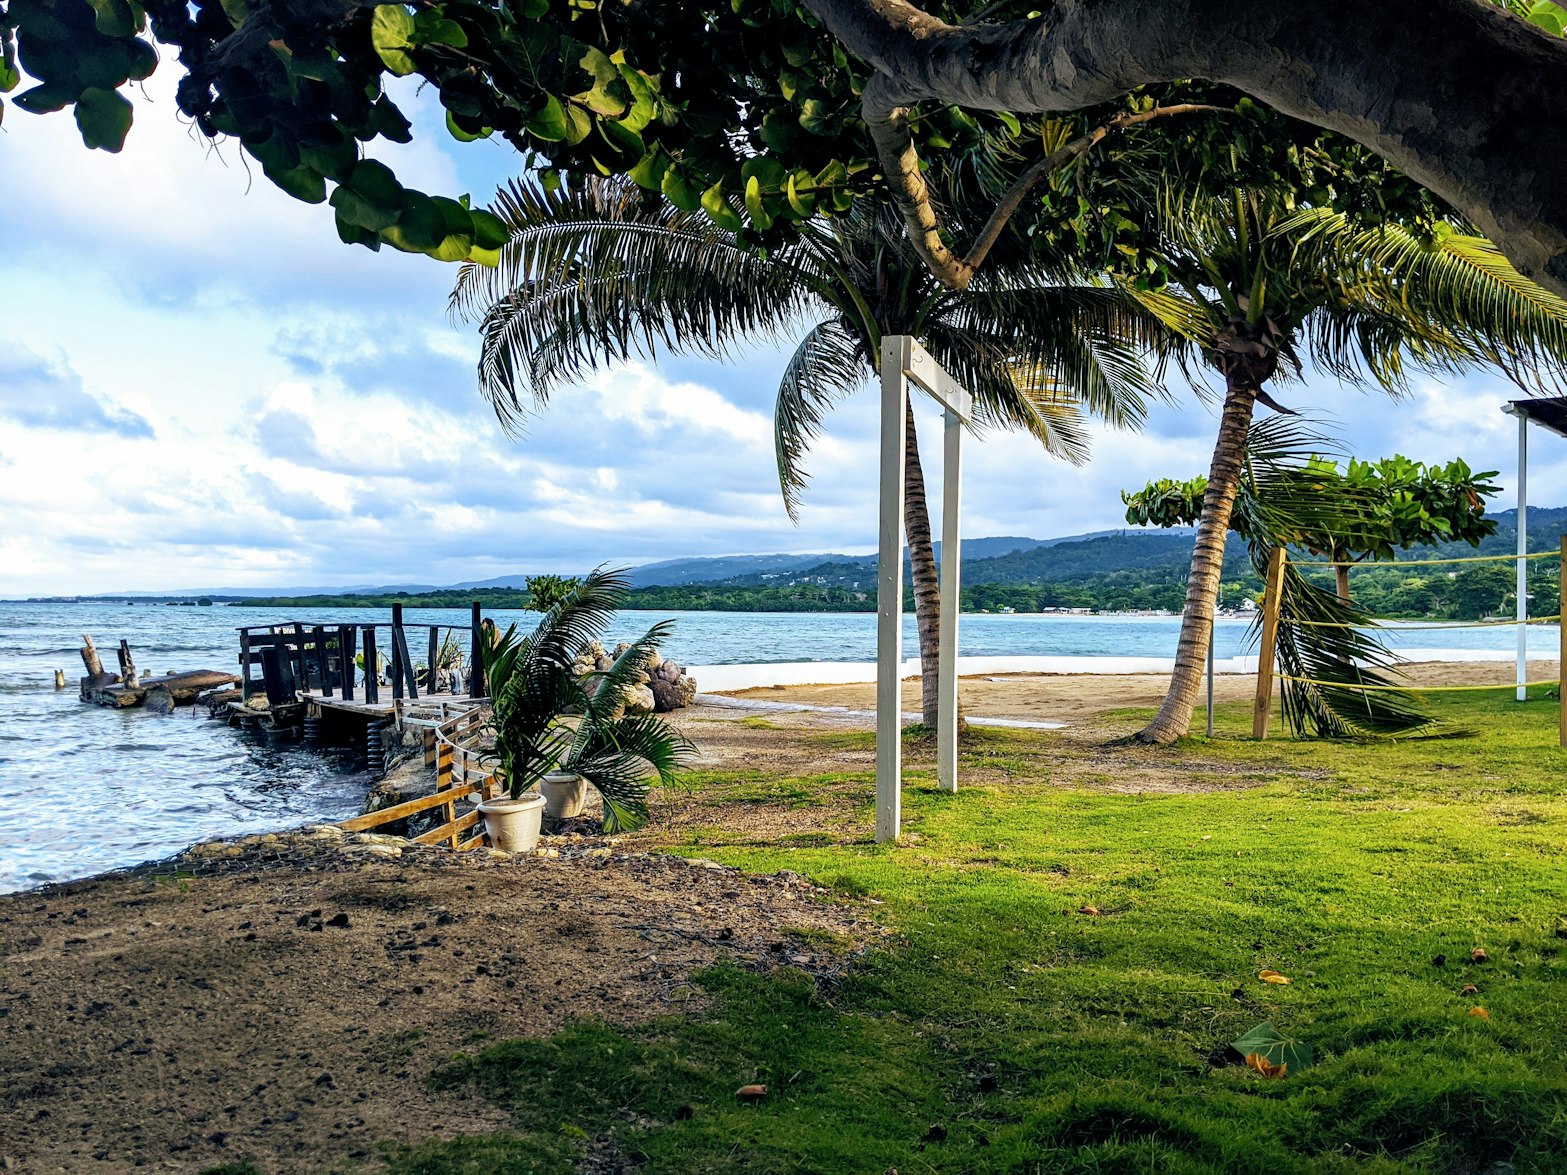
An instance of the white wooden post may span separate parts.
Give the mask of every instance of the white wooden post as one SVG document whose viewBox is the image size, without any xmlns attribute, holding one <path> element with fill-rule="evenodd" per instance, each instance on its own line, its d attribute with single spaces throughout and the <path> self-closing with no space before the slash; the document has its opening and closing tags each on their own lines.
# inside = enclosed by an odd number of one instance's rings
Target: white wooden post
<svg viewBox="0 0 1567 1175">
<path fill-rule="evenodd" d="M 1528 458 L 1527 433 L 1529 417 L 1520 409 L 1517 413 L 1519 427 L 1518 453 L 1516 604 L 1517 634 L 1516 675 L 1516 701 L 1527 701 L 1527 637 L 1528 599 L 1527 576 L 1527 473 Z"/>
<path fill-rule="evenodd" d="M 937 751 L 939 787 L 947 792 L 957 791 L 957 671 L 961 544 L 961 431 L 972 419 L 972 395 L 953 380 L 912 336 L 886 336 L 882 342 L 882 388 L 878 613 L 876 840 L 897 840 L 901 817 L 901 710 L 903 545 L 905 450 L 908 380 L 930 394 L 944 409 L 943 549 L 940 588 L 941 603 L 938 627 L 938 714 Z"/>
<path fill-rule="evenodd" d="M 905 435 L 907 411 L 905 370 L 908 362 L 908 336 L 888 336 L 882 343 L 882 376 L 879 513 L 876 762 L 876 841 L 895 841 L 899 835 L 901 818 L 901 694 Z"/>
<path fill-rule="evenodd" d="M 944 407 L 944 436 L 942 526 L 942 551 L 940 583 L 937 764 L 939 789 L 953 793 L 957 791 L 958 719 L 957 695 L 959 642 L 958 628 L 961 598 L 961 537 L 960 514 L 961 480 L 961 439 L 964 422 L 950 407 Z"/>
</svg>

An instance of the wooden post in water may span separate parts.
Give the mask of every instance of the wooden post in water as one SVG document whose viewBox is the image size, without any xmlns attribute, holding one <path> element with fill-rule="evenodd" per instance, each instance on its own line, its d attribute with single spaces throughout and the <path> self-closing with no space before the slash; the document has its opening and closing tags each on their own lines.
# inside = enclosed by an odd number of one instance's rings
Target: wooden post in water
<svg viewBox="0 0 1567 1175">
<path fill-rule="evenodd" d="M 1272 705 L 1274 669 L 1286 551 L 1281 547 L 1274 550 L 1270 556 L 1267 572 L 1254 707 L 1253 738 L 1263 741 L 1267 737 Z"/>
<path fill-rule="evenodd" d="M 439 628 L 432 625 L 429 630 L 427 669 L 425 684 L 427 694 L 435 694 L 439 688 L 439 673 L 437 665 L 440 645 L 439 638 Z"/>
<path fill-rule="evenodd" d="M 139 687 L 139 676 L 127 640 L 122 639 L 119 644 L 118 657 L 120 668 L 120 676 L 125 685 L 133 689 Z"/>
<path fill-rule="evenodd" d="M 474 601 L 471 606 L 471 630 L 469 680 L 469 694 L 473 699 L 485 696 L 485 686 L 482 655 L 481 638 L 482 617 L 480 601 Z"/>
<path fill-rule="evenodd" d="M 339 651 L 341 696 L 345 700 L 353 700 L 355 689 L 355 661 L 357 637 L 357 627 L 351 624 L 339 626 Z"/>
<path fill-rule="evenodd" d="M 325 626 L 318 625 L 313 628 L 312 633 L 315 650 L 320 689 L 323 696 L 330 697 L 332 690 L 331 673 Z"/>
<path fill-rule="evenodd" d="M 409 700 L 418 700 L 419 696 L 416 674 L 406 637 L 406 629 L 399 623 L 394 626 L 392 635 L 396 652 L 395 656 L 401 667 Z"/>
<path fill-rule="evenodd" d="M 402 635 L 403 623 L 403 605 L 394 602 L 391 606 L 392 622 L 390 648 L 390 672 L 393 701 L 401 700 L 404 696 L 403 683 L 403 663 L 401 653 L 402 642 L 398 639 Z"/>
<path fill-rule="evenodd" d="M 249 635 L 247 629 L 240 629 L 239 633 L 240 647 L 241 687 L 242 703 L 248 701 L 252 695 L 254 682 L 251 673 L 251 666 L 252 662 Z"/>
<path fill-rule="evenodd" d="M 378 661 L 375 636 L 376 632 L 374 624 L 366 624 L 364 631 L 365 693 L 365 702 L 370 703 L 377 703 L 379 699 L 379 682 Z"/>
</svg>

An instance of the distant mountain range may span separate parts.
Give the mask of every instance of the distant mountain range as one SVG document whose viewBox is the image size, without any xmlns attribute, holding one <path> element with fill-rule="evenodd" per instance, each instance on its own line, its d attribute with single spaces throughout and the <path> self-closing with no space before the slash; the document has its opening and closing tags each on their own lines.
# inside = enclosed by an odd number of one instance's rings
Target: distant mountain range
<svg viewBox="0 0 1567 1175">
<path fill-rule="evenodd" d="M 963 540 L 963 576 L 966 584 L 1024 584 L 1081 582 L 1120 572 L 1183 571 L 1190 557 L 1193 530 L 1183 528 L 1167 530 L 1123 529 L 1044 539 L 1006 535 Z M 631 568 L 628 575 L 634 587 L 715 585 L 730 586 L 784 586 L 801 582 L 863 589 L 874 583 L 876 556 L 833 553 L 782 553 L 671 559 Z M 163 592 L 104 593 L 90 599 L 190 599 L 204 596 L 215 600 L 283 596 L 418 594 L 433 591 L 523 587 L 526 575 L 522 573 L 445 585 L 406 583 L 349 587 L 221 588 Z M 1442 554 L 1506 554 L 1516 549 L 1516 509 L 1495 513 L 1498 530 L 1475 551 L 1466 544 L 1450 544 L 1432 551 L 1410 553 L 1412 559 Z M 1555 550 L 1567 528 L 1567 508 L 1532 507 L 1529 512 L 1530 550 Z M 1246 552 L 1233 535 L 1226 561 L 1240 572 Z"/>
</svg>

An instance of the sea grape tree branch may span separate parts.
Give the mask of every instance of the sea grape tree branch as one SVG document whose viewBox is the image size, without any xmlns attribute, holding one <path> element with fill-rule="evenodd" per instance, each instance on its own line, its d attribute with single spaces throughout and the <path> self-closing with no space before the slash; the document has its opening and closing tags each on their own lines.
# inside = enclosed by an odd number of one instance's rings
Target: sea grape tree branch
<svg viewBox="0 0 1567 1175">
<path fill-rule="evenodd" d="M 1110 100 L 1136 88 L 1194 77 L 1229 84 L 1287 115 L 1333 130 L 1366 146 L 1467 215 L 1524 274 L 1567 296 L 1567 155 L 1549 147 L 1567 138 L 1567 108 L 1550 96 L 1567 92 L 1567 44 L 1486 0 L 1390 0 L 1370 6 L 1357 0 L 1161 0 L 1059 0 L 1034 20 L 959 26 L 947 24 L 904 0 L 803 0 L 848 50 L 873 65 L 884 82 L 867 88 L 868 114 L 881 156 L 900 165 L 894 181 L 906 211 L 917 215 L 918 186 L 905 175 L 912 144 L 902 141 L 898 112 L 921 100 L 1021 114 L 1077 110 Z M 932 212 L 916 232 L 946 281 L 961 274 L 960 261 L 936 248 Z"/>
</svg>

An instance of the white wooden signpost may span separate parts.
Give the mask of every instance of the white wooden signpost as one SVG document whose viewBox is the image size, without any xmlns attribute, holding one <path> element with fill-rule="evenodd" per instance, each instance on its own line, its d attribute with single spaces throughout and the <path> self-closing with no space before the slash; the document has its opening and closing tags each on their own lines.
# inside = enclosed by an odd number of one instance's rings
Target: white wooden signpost
<svg viewBox="0 0 1567 1175">
<path fill-rule="evenodd" d="M 972 418 L 972 396 L 941 368 L 934 359 L 912 336 L 887 336 L 882 341 L 882 371 L 878 609 L 876 837 L 880 843 L 898 838 L 901 819 L 901 695 L 903 594 L 905 433 L 907 425 L 907 385 L 911 381 L 941 404 L 944 414 L 942 537 L 940 584 L 937 759 L 939 787 L 947 792 L 957 791 L 957 671 L 961 541 L 960 517 L 961 434 Z"/>
</svg>

